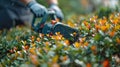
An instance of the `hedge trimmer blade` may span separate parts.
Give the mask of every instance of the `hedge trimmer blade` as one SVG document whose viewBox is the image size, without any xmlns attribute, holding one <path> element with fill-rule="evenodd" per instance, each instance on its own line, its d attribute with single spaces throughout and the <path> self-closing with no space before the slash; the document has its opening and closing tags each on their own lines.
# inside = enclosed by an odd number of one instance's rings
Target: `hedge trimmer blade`
<svg viewBox="0 0 120 67">
<path fill-rule="evenodd" d="M 59 33 L 63 35 L 63 37 L 64 37 L 72 42 L 74 42 L 78 39 L 79 35 L 79 34 L 78 30 L 70 27 L 66 25 L 61 23 L 57 23 L 54 27 L 53 31 L 54 33 L 59 32 L 61 32 Z"/>
</svg>

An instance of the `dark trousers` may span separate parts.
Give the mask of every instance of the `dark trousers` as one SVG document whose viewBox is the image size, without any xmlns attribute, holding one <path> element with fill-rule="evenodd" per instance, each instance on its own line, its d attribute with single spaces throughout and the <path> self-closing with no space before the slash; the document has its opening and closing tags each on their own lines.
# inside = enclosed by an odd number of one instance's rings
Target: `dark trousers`
<svg viewBox="0 0 120 67">
<path fill-rule="evenodd" d="M 33 15 L 29 9 L 29 8 L 19 6 L 13 5 L 12 6 L 10 5 L 8 6 L 0 6 L 0 29 L 8 28 L 6 29 L 8 29 L 12 27 L 17 25 L 26 24 L 27 22 L 27 26 L 29 24 L 30 25 L 31 24 Z"/>
</svg>

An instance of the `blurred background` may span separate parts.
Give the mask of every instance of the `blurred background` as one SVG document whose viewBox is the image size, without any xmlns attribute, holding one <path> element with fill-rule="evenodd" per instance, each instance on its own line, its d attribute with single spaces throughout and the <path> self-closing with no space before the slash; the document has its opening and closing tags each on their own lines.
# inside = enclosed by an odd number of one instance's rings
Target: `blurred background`
<svg viewBox="0 0 120 67">
<path fill-rule="evenodd" d="M 65 16 L 65 17 L 69 17 L 69 15 L 77 15 L 84 14 L 97 13 L 99 16 L 99 12 L 100 14 L 102 11 L 103 14 L 110 13 L 113 11 L 119 11 L 119 5 L 120 7 L 119 3 L 120 5 L 120 0 L 57 0 L 59 1 L 59 5 L 63 12 Z M 38 2 L 46 6 L 47 7 L 48 6 L 45 1 L 46 0 L 37 0 Z"/>
</svg>

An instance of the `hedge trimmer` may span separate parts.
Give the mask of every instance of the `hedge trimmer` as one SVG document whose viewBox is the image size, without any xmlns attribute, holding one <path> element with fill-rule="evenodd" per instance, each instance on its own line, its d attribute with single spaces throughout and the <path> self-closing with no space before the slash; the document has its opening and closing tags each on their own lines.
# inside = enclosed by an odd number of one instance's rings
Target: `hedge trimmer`
<svg viewBox="0 0 120 67">
<path fill-rule="evenodd" d="M 32 26 L 33 30 L 39 33 L 48 34 L 56 35 L 55 34 L 55 33 L 60 32 L 61 35 L 64 35 L 62 36 L 70 41 L 70 43 L 72 43 L 78 40 L 79 34 L 77 29 L 71 28 L 71 27 L 60 22 L 55 21 L 57 20 L 57 18 L 54 11 L 47 11 L 49 12 L 45 15 L 43 17 L 40 22 L 35 25 L 35 22 L 36 18 L 33 19 Z M 46 23 L 46 22 L 48 18 L 49 16 L 52 21 L 51 23 Z"/>
</svg>

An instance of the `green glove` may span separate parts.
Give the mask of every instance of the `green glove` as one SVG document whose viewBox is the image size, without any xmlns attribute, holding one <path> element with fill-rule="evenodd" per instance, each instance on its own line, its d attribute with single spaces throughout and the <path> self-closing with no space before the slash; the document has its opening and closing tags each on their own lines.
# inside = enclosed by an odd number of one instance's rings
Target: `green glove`
<svg viewBox="0 0 120 67">
<path fill-rule="evenodd" d="M 60 21 L 62 21 L 64 17 L 64 16 L 61 10 L 57 5 L 58 4 L 51 4 L 49 9 L 54 10 L 57 17 Z"/>
</svg>

